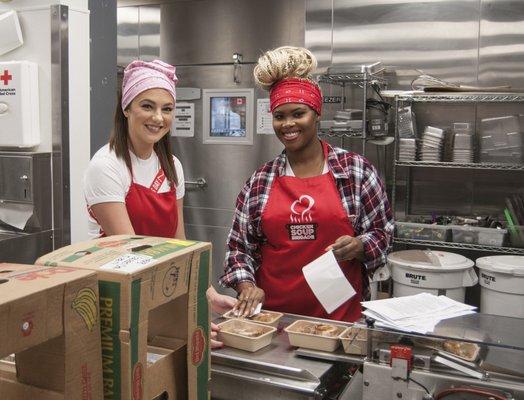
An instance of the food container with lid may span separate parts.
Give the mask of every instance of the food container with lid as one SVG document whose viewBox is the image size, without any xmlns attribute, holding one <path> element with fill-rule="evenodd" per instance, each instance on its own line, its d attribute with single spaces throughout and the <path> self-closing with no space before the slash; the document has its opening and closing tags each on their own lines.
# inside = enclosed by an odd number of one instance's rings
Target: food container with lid
<svg viewBox="0 0 524 400">
<path fill-rule="evenodd" d="M 261 310 L 259 314 L 246 318 L 247 320 L 261 324 L 273 326 L 277 327 L 279 320 L 283 317 L 283 313 L 265 310 Z M 223 318 L 230 319 L 234 318 L 243 319 L 234 315 L 233 309 L 223 314 Z"/>
<path fill-rule="evenodd" d="M 476 264 L 479 269 L 479 281 L 481 288 L 481 293 L 480 310 L 482 313 L 493 314 L 512 317 L 524 318 L 524 256 L 512 255 L 500 255 L 477 258 Z"/>
<path fill-rule="evenodd" d="M 337 349 L 340 344 L 339 336 L 347 327 L 327 322 L 320 322 L 304 320 L 296 320 L 296 321 L 284 329 L 288 334 L 290 344 L 293 346 L 332 352 Z"/>
<path fill-rule="evenodd" d="M 492 246 L 503 246 L 507 235 L 507 230 L 505 229 L 487 228 L 471 226 L 449 225 L 452 233 L 452 241 L 458 243 L 474 244 Z"/>
<path fill-rule="evenodd" d="M 254 352 L 270 344 L 274 333 L 276 332 L 276 328 L 271 326 L 263 325 L 248 321 L 239 319 L 230 319 L 219 324 L 220 330 L 218 333 L 218 340 L 222 341 L 227 346 L 247 351 Z"/>
<path fill-rule="evenodd" d="M 401 238 L 421 240 L 438 241 L 448 241 L 450 229 L 446 226 L 441 225 L 407 222 L 395 222 L 397 237 Z"/>
<path fill-rule="evenodd" d="M 349 327 L 341 333 L 339 337 L 342 343 L 345 353 L 359 355 L 367 355 L 367 330 L 361 326 L 355 325 L 350 327 Z"/>
<path fill-rule="evenodd" d="M 478 278 L 473 268 L 475 262 L 461 255 L 449 252 L 426 250 L 405 250 L 391 253 L 388 257 L 388 262 L 394 283 L 393 288 L 393 296 L 398 297 L 412 295 L 425 292 L 437 295 L 443 295 L 460 302 L 464 302 L 465 296 L 465 287 L 476 285 Z"/>
</svg>

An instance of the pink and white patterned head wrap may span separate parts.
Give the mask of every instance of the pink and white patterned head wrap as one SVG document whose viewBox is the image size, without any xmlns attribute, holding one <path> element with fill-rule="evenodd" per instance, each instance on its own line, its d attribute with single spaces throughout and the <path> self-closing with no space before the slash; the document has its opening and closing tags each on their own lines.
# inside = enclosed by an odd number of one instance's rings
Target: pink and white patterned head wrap
<svg viewBox="0 0 524 400">
<path fill-rule="evenodd" d="M 176 96 L 175 85 L 178 79 L 175 73 L 176 67 L 159 60 L 155 60 L 150 62 L 139 60 L 135 60 L 125 68 L 122 86 L 122 97 L 121 106 L 124 111 L 135 97 L 145 90 L 156 88 L 161 88 L 167 90 L 172 96 L 175 102 Z"/>
</svg>

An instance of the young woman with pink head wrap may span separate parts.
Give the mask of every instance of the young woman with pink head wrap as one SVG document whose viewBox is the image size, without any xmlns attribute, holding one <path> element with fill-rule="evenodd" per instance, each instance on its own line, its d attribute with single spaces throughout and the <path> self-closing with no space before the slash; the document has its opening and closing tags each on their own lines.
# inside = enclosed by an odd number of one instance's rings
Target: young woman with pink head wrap
<svg viewBox="0 0 524 400">
<path fill-rule="evenodd" d="M 85 180 L 85 193 L 90 214 L 91 236 L 122 234 L 133 234 L 185 238 L 182 212 L 184 191 L 183 171 L 180 163 L 172 153 L 169 137 L 176 100 L 176 81 L 175 67 L 158 60 L 150 61 L 135 60 L 125 68 L 119 105 L 115 112 L 114 127 L 111 134 L 109 143 L 97 152 L 91 161 Z"/>
<path fill-rule="evenodd" d="M 149 61 L 135 60 L 125 67 L 121 93 L 115 113 L 114 125 L 109 142 L 95 154 L 85 175 L 84 190 L 89 212 L 90 224 L 90 235 L 96 237 L 103 235 L 134 234 L 185 239 L 183 212 L 183 200 L 185 192 L 183 170 L 180 161 L 172 154 L 169 133 L 172 123 L 176 99 L 176 81 L 175 67 L 159 60 Z M 228 296 L 220 295 L 212 287 L 207 291 L 213 309 L 224 312 L 233 307 L 236 301 Z M 212 346 L 218 346 L 222 344 L 212 340 Z M 217 338 L 214 331 L 211 338 Z"/>
</svg>

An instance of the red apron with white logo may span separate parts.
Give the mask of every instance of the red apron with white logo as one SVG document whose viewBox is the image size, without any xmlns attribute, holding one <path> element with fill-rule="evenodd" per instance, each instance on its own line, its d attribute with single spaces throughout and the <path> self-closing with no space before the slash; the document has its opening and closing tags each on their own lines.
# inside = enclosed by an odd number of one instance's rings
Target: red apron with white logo
<svg viewBox="0 0 524 400">
<path fill-rule="evenodd" d="M 315 296 L 304 277 L 301 268 L 325 253 L 325 248 L 335 242 L 338 237 L 345 235 L 354 236 L 354 229 L 344 209 L 332 173 L 327 173 L 319 176 L 308 178 L 300 178 L 285 176 L 275 178 L 266 207 L 262 215 L 262 230 L 268 241 L 262 246 L 262 263 L 256 274 L 256 283 L 265 291 L 266 299 L 263 307 L 270 310 L 343 321 L 354 321 L 360 318 L 362 285 L 361 263 L 357 260 L 340 262 L 339 266 L 357 293 L 329 315 Z"/>
<path fill-rule="evenodd" d="M 128 193 L 125 199 L 126 208 L 136 235 L 167 237 L 172 238 L 176 235 L 178 223 L 178 214 L 176 192 L 176 188 L 172 188 L 169 192 L 157 193 L 165 179 L 162 169 L 160 169 L 152 184 L 149 188 L 136 183 L 132 180 Z"/>
<path fill-rule="evenodd" d="M 157 193 L 165 179 L 165 174 L 161 168 L 149 188 L 135 183 L 133 175 L 130 187 L 125 199 L 126 208 L 132 225 L 136 235 L 166 237 L 173 238 L 176 234 L 178 223 L 178 213 L 176 193 L 176 189 L 172 188 L 169 192 Z M 97 220 L 91 208 L 88 206 L 88 211 L 91 217 Z M 100 227 L 100 237 L 106 236 Z"/>
</svg>

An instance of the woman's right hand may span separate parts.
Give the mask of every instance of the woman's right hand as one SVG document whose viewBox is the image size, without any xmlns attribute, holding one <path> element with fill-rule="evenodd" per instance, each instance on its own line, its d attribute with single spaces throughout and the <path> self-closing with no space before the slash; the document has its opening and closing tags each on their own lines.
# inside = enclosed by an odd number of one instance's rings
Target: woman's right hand
<svg viewBox="0 0 524 400">
<path fill-rule="evenodd" d="M 251 282 L 242 282 L 237 285 L 236 289 L 239 294 L 237 303 L 233 309 L 234 315 L 241 317 L 247 317 L 252 314 L 255 310 L 259 303 L 263 303 L 265 298 L 265 294 L 263 290 Z"/>
</svg>

